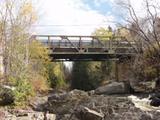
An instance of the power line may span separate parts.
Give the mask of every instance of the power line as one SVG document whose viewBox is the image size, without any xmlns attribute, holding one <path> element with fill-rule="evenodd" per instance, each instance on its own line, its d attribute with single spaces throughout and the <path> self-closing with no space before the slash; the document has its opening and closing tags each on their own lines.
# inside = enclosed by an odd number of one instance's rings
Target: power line
<svg viewBox="0 0 160 120">
<path fill-rule="evenodd" d="M 53 25 L 31 25 L 34 27 L 73 27 L 71 26 L 75 27 L 73 26 L 77 27 L 78 25 L 78 27 L 91 26 L 100 26 L 104 25 L 105 26 L 110 26 L 106 24 L 74 24 L 70 25 L 58 24 L 60 25 L 56 24 L 51 24 Z"/>
</svg>

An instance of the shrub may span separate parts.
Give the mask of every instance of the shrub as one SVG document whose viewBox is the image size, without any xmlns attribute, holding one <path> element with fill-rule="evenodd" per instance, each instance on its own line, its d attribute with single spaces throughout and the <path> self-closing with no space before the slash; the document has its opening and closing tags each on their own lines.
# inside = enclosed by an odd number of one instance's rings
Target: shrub
<svg viewBox="0 0 160 120">
<path fill-rule="evenodd" d="M 31 78 L 30 83 L 32 85 L 33 89 L 35 92 L 44 93 L 47 91 L 48 91 L 49 87 L 49 83 L 48 82 L 46 77 L 45 79 L 45 77 L 38 74 L 35 74 L 37 75 L 33 75 L 35 76 Z"/>
<path fill-rule="evenodd" d="M 34 91 L 32 86 L 29 81 L 25 80 L 17 80 L 16 85 L 16 87 L 14 91 L 13 89 L 14 104 L 17 106 L 22 106 L 26 105 L 28 101 L 30 98 L 31 97 L 34 95 Z"/>
<path fill-rule="evenodd" d="M 63 88 L 67 87 L 64 75 L 63 67 L 64 67 L 62 63 L 51 63 L 51 62 L 47 65 L 48 77 L 48 81 L 49 81 L 52 88 Z"/>
</svg>

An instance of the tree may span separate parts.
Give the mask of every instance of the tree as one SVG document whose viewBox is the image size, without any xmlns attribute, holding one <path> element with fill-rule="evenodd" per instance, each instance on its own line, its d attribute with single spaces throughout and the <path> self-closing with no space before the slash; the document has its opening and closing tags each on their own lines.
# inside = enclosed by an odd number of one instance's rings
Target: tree
<svg viewBox="0 0 160 120">
<path fill-rule="evenodd" d="M 133 68 L 132 67 L 132 71 L 138 79 L 142 80 L 146 80 L 150 79 L 151 80 L 160 79 L 160 63 L 159 65 L 160 57 L 160 39 L 159 22 L 160 24 L 159 17 L 159 11 L 160 9 L 158 4 L 156 3 L 159 1 L 155 0 L 152 1 L 146 0 L 143 1 L 145 15 L 144 13 L 143 16 L 140 17 L 134 8 L 132 4 L 129 0 L 121 0 L 118 4 L 123 10 L 124 11 L 128 13 L 128 19 L 125 19 L 125 21 L 129 24 L 126 26 L 121 26 L 130 31 L 130 36 L 133 42 L 134 41 L 136 44 L 136 46 L 133 46 L 136 48 L 137 54 L 137 55 L 132 64 Z"/>
<path fill-rule="evenodd" d="M 48 69 L 47 67 L 49 63 L 50 65 L 50 59 L 48 55 L 49 55 L 49 51 L 43 44 L 36 40 L 32 40 L 30 43 L 29 48 L 29 53 L 28 68 L 29 80 L 32 85 L 34 90 L 40 92 L 42 92 L 48 90 L 49 84 L 48 77 L 49 77 L 48 73 Z"/>
<path fill-rule="evenodd" d="M 102 61 L 99 67 L 101 68 L 103 72 L 102 71 L 103 78 L 104 80 L 108 80 L 112 79 L 113 75 L 114 66 L 114 62 L 112 61 L 105 60 L 107 61 Z M 110 26 L 106 29 L 107 28 L 100 28 L 95 30 L 92 34 L 98 36 L 109 36 L 109 39 L 106 40 L 112 40 L 112 39 L 114 36 L 112 28 Z M 98 38 L 101 39 L 103 38 Z"/>
<path fill-rule="evenodd" d="M 128 19 L 126 20 L 128 23 L 128 27 L 124 27 L 129 30 L 132 36 L 138 36 L 140 38 L 144 45 L 144 49 L 146 49 L 150 50 L 152 48 L 156 51 L 158 52 L 160 48 L 159 37 L 160 37 L 159 34 L 158 26 L 159 20 L 158 12 L 157 12 L 159 9 L 158 5 L 154 4 L 152 3 L 154 2 L 149 2 L 148 0 L 144 0 L 145 10 L 146 16 L 142 17 L 144 18 L 138 16 L 138 15 L 132 4 L 127 0 L 127 2 L 123 0 L 121 0 L 121 3 L 119 3 L 120 6 L 127 11 L 128 11 L 129 15 Z M 156 0 L 153 1 L 156 3 Z M 138 40 L 137 42 L 139 42 Z"/>
<path fill-rule="evenodd" d="M 84 62 L 80 61 L 82 62 L 74 62 L 73 64 L 72 75 L 71 88 L 73 89 L 90 90 L 97 88 L 102 82 L 103 81 L 102 72 L 101 68 L 100 67 L 101 63 L 99 62 L 90 62 L 86 61 Z"/>
<path fill-rule="evenodd" d="M 131 38 L 130 37 L 130 34 L 128 29 L 121 27 L 119 27 L 115 32 L 115 36 L 124 37 L 127 39 Z"/>
<path fill-rule="evenodd" d="M 55 63 L 51 62 L 47 65 L 47 67 L 48 79 L 52 88 L 60 89 L 64 89 L 68 86 L 67 85 L 64 72 L 64 64 L 60 62 L 53 62 Z"/>
<path fill-rule="evenodd" d="M 92 34 L 92 35 L 99 36 L 100 41 L 101 40 L 105 40 L 103 41 L 109 40 L 113 38 L 113 31 L 111 27 L 109 25 L 108 28 L 105 28 L 101 27 L 95 30 Z M 103 36 L 107 36 L 109 38 L 104 38 Z M 102 36 L 102 37 L 101 38 L 101 36 Z"/>
<path fill-rule="evenodd" d="M 4 71 L 3 77 L 6 85 L 7 84 L 15 87 L 15 89 L 12 93 L 14 98 L 14 104 L 18 105 L 22 105 L 33 95 L 34 91 L 33 84 L 30 82 L 32 81 L 34 77 L 40 76 L 44 78 L 45 77 L 45 63 L 47 57 L 48 59 L 48 55 L 46 51 L 45 53 L 46 48 L 34 41 L 31 41 L 31 33 L 30 35 L 31 26 L 36 20 L 36 13 L 33 6 L 31 1 L 29 0 L 5 0 L 0 6 L 0 42 L 2 46 L 2 52 Z M 40 52 L 42 53 L 37 53 Z"/>
</svg>

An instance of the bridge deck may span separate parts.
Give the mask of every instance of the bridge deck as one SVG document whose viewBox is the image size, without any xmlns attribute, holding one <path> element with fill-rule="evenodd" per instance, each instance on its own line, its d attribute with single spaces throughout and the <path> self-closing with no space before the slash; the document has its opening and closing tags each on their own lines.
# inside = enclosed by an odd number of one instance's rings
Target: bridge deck
<svg viewBox="0 0 160 120">
<path fill-rule="evenodd" d="M 50 55 L 53 59 L 54 60 L 58 60 L 62 59 L 75 61 L 76 60 L 104 60 L 117 58 L 130 57 L 134 55 L 135 53 L 134 45 L 135 46 L 136 46 L 134 42 L 128 42 L 125 38 L 121 37 L 112 37 L 112 38 L 105 36 L 75 36 L 57 35 L 38 35 L 34 36 L 36 40 L 38 40 L 45 45 L 50 49 Z"/>
</svg>

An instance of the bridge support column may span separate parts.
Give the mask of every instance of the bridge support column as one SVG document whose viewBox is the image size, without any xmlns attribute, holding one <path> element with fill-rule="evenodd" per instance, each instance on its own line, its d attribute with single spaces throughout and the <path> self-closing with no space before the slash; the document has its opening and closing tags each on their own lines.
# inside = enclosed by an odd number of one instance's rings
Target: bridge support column
<svg viewBox="0 0 160 120">
<path fill-rule="evenodd" d="M 118 60 L 116 60 L 115 63 L 115 78 L 118 83 L 119 80 L 119 69 Z"/>
</svg>

